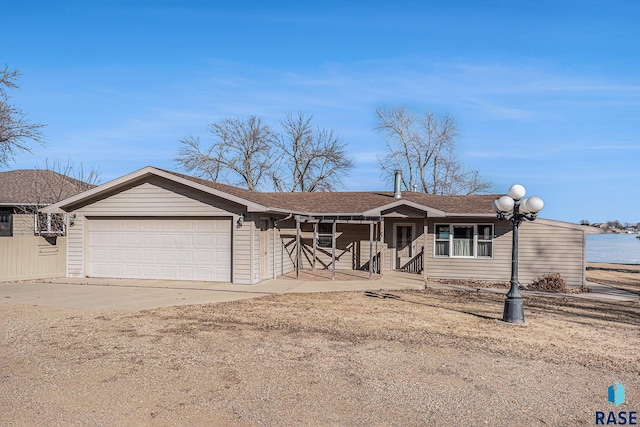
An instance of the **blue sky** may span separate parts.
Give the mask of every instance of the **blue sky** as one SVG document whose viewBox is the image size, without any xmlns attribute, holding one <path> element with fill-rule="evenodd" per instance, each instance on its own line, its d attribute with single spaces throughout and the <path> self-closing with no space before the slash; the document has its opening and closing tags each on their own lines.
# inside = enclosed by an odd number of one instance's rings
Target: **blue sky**
<svg viewBox="0 0 640 427">
<path fill-rule="evenodd" d="M 466 166 L 480 170 L 496 193 L 505 193 L 512 183 L 519 183 L 546 201 L 542 217 L 573 222 L 615 220 L 640 222 L 640 2 L 634 1 L 313 1 L 85 1 L 35 2 L 27 0 L 5 4 L 0 17 L 0 64 L 22 71 L 21 88 L 11 98 L 35 121 L 46 123 L 47 146 L 19 156 L 13 168 L 43 167 L 45 158 L 67 160 L 99 168 L 104 182 L 149 165 L 178 170 L 174 160 L 180 139 L 190 133 L 207 139 L 207 124 L 232 116 L 258 115 L 274 126 L 286 113 L 302 111 L 313 114 L 317 125 L 335 130 L 347 145 L 357 167 L 345 181 L 346 190 L 391 190 L 380 178 L 377 156 L 383 152 L 384 138 L 375 131 L 375 108 L 404 105 L 416 112 L 431 111 L 456 117 L 459 127 L 458 156 Z"/>
</svg>

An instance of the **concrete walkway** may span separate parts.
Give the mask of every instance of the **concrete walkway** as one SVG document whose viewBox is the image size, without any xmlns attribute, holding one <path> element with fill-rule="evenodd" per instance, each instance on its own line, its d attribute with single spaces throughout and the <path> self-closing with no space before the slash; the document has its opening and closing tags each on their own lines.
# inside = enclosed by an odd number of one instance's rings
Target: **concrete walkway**
<svg viewBox="0 0 640 427">
<path fill-rule="evenodd" d="M 319 280 L 295 280 L 284 278 L 270 280 L 254 285 L 241 285 L 226 283 L 149 280 L 128 279 L 61 278 L 11 283 L 0 283 L 0 304 L 17 304 L 40 305 L 71 308 L 128 311 L 136 311 L 166 306 L 200 304 L 230 301 L 283 293 L 383 290 L 424 289 L 424 283 L 421 276 L 407 273 L 387 273 L 378 280 L 355 280 L 341 281 Z M 536 292 L 523 292 L 524 295 L 537 295 L 551 297 L 581 298 L 614 302 L 638 301 L 638 295 L 595 283 L 589 283 L 592 292 L 577 294 L 552 294 Z M 506 289 L 480 288 L 429 282 L 428 286 L 435 289 L 467 290 L 506 293 Z"/>
</svg>

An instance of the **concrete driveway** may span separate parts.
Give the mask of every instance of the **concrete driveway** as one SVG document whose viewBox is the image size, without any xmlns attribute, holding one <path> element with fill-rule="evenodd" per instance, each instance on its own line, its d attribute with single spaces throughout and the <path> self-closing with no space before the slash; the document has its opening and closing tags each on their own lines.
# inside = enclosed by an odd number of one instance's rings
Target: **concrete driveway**
<svg viewBox="0 0 640 427">
<path fill-rule="evenodd" d="M 214 303 L 259 297 L 273 294 L 315 292 L 417 289 L 424 289 L 423 276 L 405 273 L 389 272 L 377 280 L 297 280 L 282 278 L 265 281 L 255 285 L 242 285 L 226 283 L 147 280 L 127 279 L 63 278 L 11 283 L 0 283 L 0 304 L 23 304 L 85 309 L 95 309 L 125 311 L 136 311 L 167 306 Z M 638 300 L 638 295 L 599 284 L 589 284 L 593 292 L 580 294 L 548 294 L 537 292 L 523 292 L 523 294 L 552 297 L 579 298 L 613 302 L 632 302 Z M 440 283 L 429 283 L 429 287 L 444 289 L 507 293 L 506 289 L 475 288 Z"/>
<path fill-rule="evenodd" d="M 166 281 L 155 280 L 75 278 L 61 278 L 11 283 L 0 283 L 0 304 L 15 304 L 40 305 L 71 308 L 128 311 L 136 311 L 166 306 L 202 304 L 237 300 L 290 292 L 319 292 L 357 290 L 376 290 L 421 289 L 425 287 L 421 276 L 407 274 L 374 280 L 332 281 L 306 281 L 286 279 L 273 279 L 254 285 L 242 285 L 226 283 Z"/>
</svg>

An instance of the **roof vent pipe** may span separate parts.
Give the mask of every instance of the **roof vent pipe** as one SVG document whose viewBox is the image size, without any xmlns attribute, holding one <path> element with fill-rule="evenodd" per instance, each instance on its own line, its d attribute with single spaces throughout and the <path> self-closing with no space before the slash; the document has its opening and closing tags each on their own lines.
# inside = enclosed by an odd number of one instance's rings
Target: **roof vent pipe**
<svg viewBox="0 0 640 427">
<path fill-rule="evenodd" d="M 393 197 L 398 199 L 402 198 L 401 188 L 402 176 L 402 171 L 400 170 L 395 170 L 394 187 L 394 193 Z"/>
</svg>

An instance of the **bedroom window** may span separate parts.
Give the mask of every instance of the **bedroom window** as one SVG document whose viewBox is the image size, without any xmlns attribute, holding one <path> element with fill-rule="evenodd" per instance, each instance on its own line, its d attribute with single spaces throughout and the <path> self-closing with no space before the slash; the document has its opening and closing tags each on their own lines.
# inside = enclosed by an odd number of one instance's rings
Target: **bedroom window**
<svg viewBox="0 0 640 427">
<path fill-rule="evenodd" d="M 493 224 L 435 224 L 434 249 L 434 257 L 491 258 L 493 255 Z"/>
</svg>

